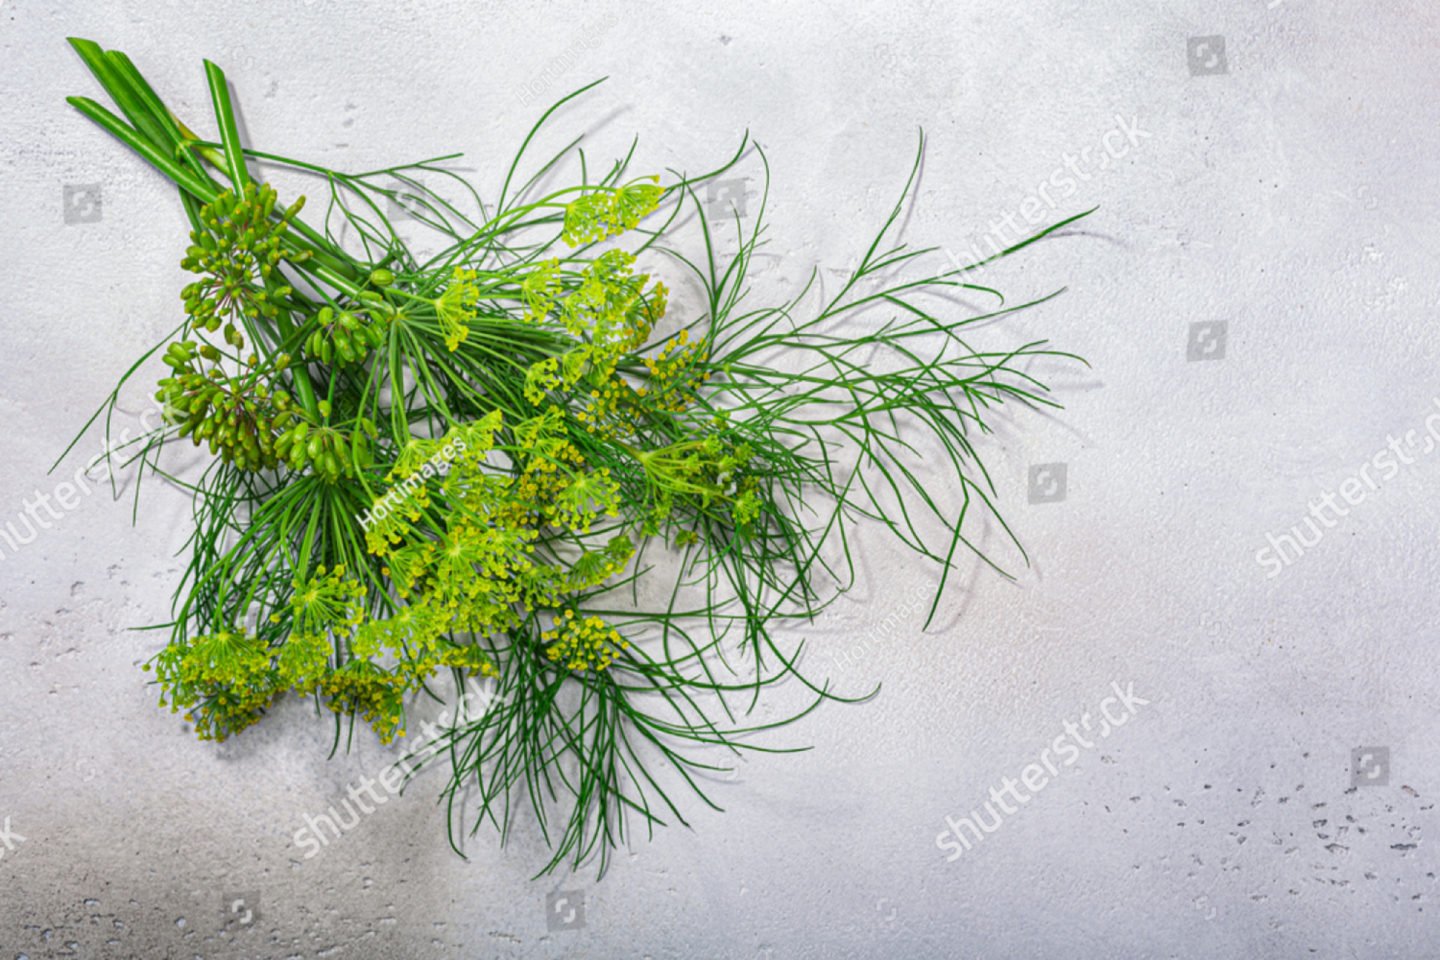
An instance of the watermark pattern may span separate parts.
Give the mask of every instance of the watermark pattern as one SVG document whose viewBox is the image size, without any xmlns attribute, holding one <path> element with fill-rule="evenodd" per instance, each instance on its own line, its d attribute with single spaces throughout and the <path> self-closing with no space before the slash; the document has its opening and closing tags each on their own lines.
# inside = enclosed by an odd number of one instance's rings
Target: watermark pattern
<svg viewBox="0 0 1440 960">
<path fill-rule="evenodd" d="M 37 540 L 40 530 L 47 530 L 80 507 L 96 488 L 110 480 L 112 476 L 110 457 L 131 442 L 131 428 L 123 427 L 112 440 L 108 437 L 102 441 L 100 452 L 78 468 L 68 480 L 59 481 L 48 494 L 36 488 L 30 497 L 21 500 L 21 509 L 14 520 L 7 520 L 0 528 L 0 562 Z M 159 425 L 152 425 L 151 418 L 162 413 L 163 407 L 153 405 L 138 416 L 145 435 L 153 432 Z M 98 477 L 93 475 L 98 468 L 104 474 Z"/>
<path fill-rule="evenodd" d="M 482 715 L 499 701 L 494 681 L 482 681 L 472 675 L 454 708 L 442 719 L 421 723 L 421 746 L 407 756 L 386 767 L 377 777 L 364 776 L 349 785 L 346 797 L 318 815 L 306 814 L 302 825 L 293 832 L 292 839 L 296 847 L 305 848 L 304 860 L 313 859 L 327 846 L 355 828 L 362 819 L 401 793 L 405 784 L 429 758 L 445 748 L 444 739 L 447 731 L 453 729 L 463 720 Z"/>
<path fill-rule="evenodd" d="M 547 895 L 545 904 L 547 931 L 560 931 L 580 929 L 585 926 L 585 894 L 583 890 L 563 890 L 551 892 Z"/>
<path fill-rule="evenodd" d="M 1212 75 L 1222 75 L 1228 73 L 1228 64 L 1225 39 L 1223 35 L 1191 36 L 1187 42 L 1187 62 L 1190 75 L 1194 77 Z"/>
<path fill-rule="evenodd" d="M 1376 786 L 1383 786 L 1388 784 L 1390 776 L 1390 751 L 1388 747 L 1380 746 L 1356 747 L 1351 753 L 1351 787 Z"/>
<path fill-rule="evenodd" d="M 884 72 L 894 72 L 902 62 L 902 49 L 898 44 L 885 42 L 874 45 L 873 51 L 879 68 Z"/>
<path fill-rule="evenodd" d="M 244 930 L 255 926 L 261 918 L 259 905 L 261 896 L 255 891 L 239 893 L 227 893 L 222 896 L 222 929 L 232 931 Z"/>
<path fill-rule="evenodd" d="M 1281 534 L 1266 532 L 1267 545 L 1254 554 L 1257 563 L 1268 571 L 1265 577 L 1272 579 L 1302 558 L 1307 551 L 1318 545 L 1327 530 L 1334 529 L 1351 511 L 1340 504 L 1337 495 L 1352 507 L 1358 506 L 1384 482 L 1392 480 L 1399 474 L 1401 465 L 1410 466 L 1417 462 L 1416 451 L 1423 456 L 1433 453 L 1440 445 L 1440 396 L 1431 400 L 1438 410 L 1425 417 L 1423 444 L 1417 430 L 1407 430 L 1402 438 L 1387 433 L 1386 444 L 1339 484 L 1338 491 L 1327 490 L 1315 501 L 1307 503 L 1308 515 Z M 1371 476 L 1372 468 L 1380 476 Z"/>
<path fill-rule="evenodd" d="M 1068 466 L 1064 461 L 1032 465 L 1029 469 L 1028 482 L 1028 499 L 1031 504 L 1060 502 L 1066 499 L 1068 484 Z"/>
<path fill-rule="evenodd" d="M 102 219 L 102 204 L 101 185 L 97 183 L 88 184 L 65 184 L 63 188 L 63 222 L 68 225 L 97 222 Z"/>
<path fill-rule="evenodd" d="M 706 186 L 705 202 L 707 215 L 712 218 L 748 217 L 748 207 L 747 202 L 750 192 L 747 185 L 750 178 L 741 176 L 708 180 Z"/>
<path fill-rule="evenodd" d="M 10 817 L 6 816 L 0 828 L 0 860 L 8 853 L 14 853 L 20 844 L 25 843 L 26 837 L 18 833 L 12 826 Z"/>
<path fill-rule="evenodd" d="M 388 217 L 391 221 L 413 219 L 419 219 L 425 212 L 424 203 L 420 195 L 412 192 L 414 188 L 410 184 L 396 183 L 390 186 L 386 204 Z"/>
<path fill-rule="evenodd" d="M 1037 761 L 1027 764 L 1020 772 L 1019 778 L 1002 777 L 1002 787 L 992 787 L 982 809 L 989 815 L 989 824 L 978 809 L 965 816 L 948 815 L 945 819 L 946 829 L 937 835 L 935 844 L 938 849 L 949 852 L 945 860 L 954 862 L 987 835 L 999 829 L 1006 816 L 1015 814 L 1059 774 L 1059 766 L 1070 767 L 1080 758 L 1080 748 L 1093 749 L 1098 741 L 1087 740 L 1080 732 L 1093 733 L 1092 714 L 1082 713 L 1079 725 L 1069 720 L 1063 722 L 1064 733 L 1055 738 L 1050 746 L 1042 750 Z M 1136 715 L 1138 708 L 1152 702 L 1134 695 L 1133 682 L 1128 682 L 1123 689 L 1118 681 L 1112 681 L 1112 694 L 1100 701 L 1101 726 L 1097 737 L 1104 739 Z M 1018 806 L 1011 806 L 1006 797 L 1014 800 Z M 1118 712 L 1118 716 L 1111 714 L 1112 705 Z"/>
<path fill-rule="evenodd" d="M 1226 352 L 1228 325 L 1226 321 L 1202 321 L 1192 323 L 1189 328 L 1186 351 L 1187 362 L 1224 359 Z"/>
<path fill-rule="evenodd" d="M 955 269 L 975 273 L 975 266 L 995 258 L 1003 251 L 1027 239 L 1046 224 L 1060 219 L 1060 204 L 1078 193 L 1081 184 L 1092 180 L 1099 171 L 1106 170 L 1153 134 L 1143 129 L 1138 115 L 1114 114 L 1112 127 L 1100 136 L 1098 146 L 1081 148 L 1079 155 L 1063 152 L 1060 163 L 1021 202 L 1016 211 L 1009 211 L 987 223 L 987 232 L 963 250 L 943 249 Z"/>
<path fill-rule="evenodd" d="M 529 107 L 577 64 L 584 52 L 598 48 L 607 33 L 620 22 L 619 14 L 612 12 L 608 17 L 597 22 L 581 32 L 580 38 L 573 42 L 563 51 L 551 60 L 521 88 L 518 98 L 520 107 Z"/>
<path fill-rule="evenodd" d="M 361 527 L 368 531 L 375 522 L 386 519 L 391 512 L 400 508 L 426 480 L 443 475 L 448 471 L 451 462 L 469 448 L 463 437 L 457 437 L 425 461 L 420 468 L 394 486 L 382 497 L 374 502 L 371 508 L 360 519 Z"/>
<path fill-rule="evenodd" d="M 872 262 L 864 276 L 858 276 L 864 259 L 859 254 L 851 256 L 843 266 L 817 266 L 817 274 L 823 285 L 825 273 L 836 278 L 840 288 L 852 284 L 857 288 L 853 294 L 869 296 L 885 286 L 898 284 L 902 279 L 901 275 L 895 272 L 896 268 L 889 267 L 876 270 Z M 827 296 L 822 287 L 821 294 L 823 300 Z"/>
<path fill-rule="evenodd" d="M 835 656 L 833 663 L 837 667 L 874 661 L 872 656 L 878 645 L 893 639 L 903 624 L 922 608 L 924 603 L 934 593 L 931 588 L 918 584 L 911 587 L 900 604 L 881 619 L 859 644 Z"/>
<path fill-rule="evenodd" d="M 347 799 L 341 801 L 339 805 L 331 805 L 326 813 L 305 815 L 305 824 L 294 832 L 293 841 L 297 847 L 307 848 L 304 859 L 311 859 L 319 854 L 333 839 L 337 840 L 358 825 L 363 815 L 368 816 L 394 796 L 398 796 L 409 776 L 415 772 L 402 761 L 382 770 L 379 779 L 365 776 L 349 786 Z M 362 793 L 375 803 L 375 807 L 367 806 Z M 377 783 L 384 787 L 385 793 L 377 793 L 374 788 Z M 337 806 L 343 808 L 348 817 L 341 814 Z"/>
</svg>

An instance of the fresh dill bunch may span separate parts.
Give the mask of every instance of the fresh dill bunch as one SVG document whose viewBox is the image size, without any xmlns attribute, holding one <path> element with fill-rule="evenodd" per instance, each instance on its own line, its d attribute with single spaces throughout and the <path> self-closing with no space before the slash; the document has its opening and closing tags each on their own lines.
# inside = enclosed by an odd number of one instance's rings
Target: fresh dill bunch
<svg viewBox="0 0 1440 960">
<path fill-rule="evenodd" d="M 935 273 L 893 236 L 904 205 L 913 198 L 923 138 L 903 190 L 853 274 L 834 297 L 810 302 L 815 276 L 794 299 L 766 304 L 751 299 L 750 263 L 763 244 L 764 202 L 749 223 L 712 224 L 696 191 L 764 154 L 743 144 L 725 165 L 698 176 L 632 175 L 631 153 L 598 173 L 579 151 L 569 180 L 561 156 L 529 161 L 526 149 L 566 96 L 533 127 L 488 203 L 474 184 L 446 195 L 419 182 L 451 156 L 356 175 L 266 153 L 265 162 L 313 178 L 331 201 L 323 223 L 305 222 L 303 195 L 284 206 L 274 186 L 256 180 L 222 70 L 205 63 L 217 135 L 207 140 L 177 120 L 126 56 L 76 39 L 72 44 L 122 114 L 82 97 L 69 101 L 176 184 L 192 229 L 180 264 L 198 276 L 181 291 L 185 316 L 160 353 L 167 371 L 156 384 L 167 424 L 139 441 L 139 468 L 162 473 L 163 448 L 180 438 L 207 444 L 214 460 L 183 482 L 195 493 L 191 558 L 175 594 L 169 643 L 151 660 L 164 704 L 187 715 L 201 739 L 222 739 L 254 725 L 282 695 L 310 698 L 334 717 L 336 740 L 359 720 L 385 744 L 406 737 L 408 699 L 434 691 L 436 678 L 488 677 L 497 694 L 485 711 L 456 720 L 437 744 L 415 745 L 422 764 L 445 762 L 451 846 L 488 821 L 507 838 L 523 795 L 553 853 L 545 868 L 606 861 L 632 828 L 686 822 L 676 791 L 709 803 L 715 751 L 785 751 L 749 736 L 798 719 L 825 702 L 857 701 L 808 676 L 789 626 L 811 620 L 854 582 L 861 527 L 893 534 L 937 575 L 931 618 L 964 555 L 1002 569 L 970 536 L 983 517 L 1000 518 L 980 442 L 998 405 L 1058 406 L 1030 364 L 1078 359 L 1038 342 L 991 352 L 971 347 L 968 327 L 1046 302 L 1051 294 L 1011 305 L 958 268 Z M 418 202 L 440 251 L 423 256 L 400 236 L 384 212 L 399 180 Z M 789 679 L 811 695 L 810 704 L 781 722 L 744 720 L 769 687 Z M 994 298 L 994 308 L 956 315 L 956 293 Z M 672 289 L 700 291 L 683 324 L 672 309 Z M 869 310 L 888 313 L 880 326 L 851 322 Z M 1011 256 L 1072 217 L 997 255 Z"/>
</svg>

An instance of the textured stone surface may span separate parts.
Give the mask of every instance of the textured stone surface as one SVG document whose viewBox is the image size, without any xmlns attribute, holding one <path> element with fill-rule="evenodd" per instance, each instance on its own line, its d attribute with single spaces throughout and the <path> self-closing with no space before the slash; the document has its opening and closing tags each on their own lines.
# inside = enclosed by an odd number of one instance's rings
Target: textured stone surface
<svg viewBox="0 0 1440 960">
<path fill-rule="evenodd" d="M 751 129 L 773 164 L 773 291 L 817 264 L 832 283 L 889 207 L 922 125 L 930 138 L 920 198 L 904 237 L 965 255 L 1049 182 L 1062 213 L 1102 205 L 1086 227 L 1042 244 L 992 278 L 1016 297 L 1070 285 L 1063 298 L 990 329 L 999 343 L 1046 336 L 1094 365 L 1055 373 L 1067 410 L 1056 415 L 1011 412 L 987 443 L 1000 501 L 1034 560 L 1013 582 L 970 568 L 931 632 L 906 590 L 929 575 L 876 533 L 861 539 L 862 587 L 808 632 L 812 662 L 852 690 L 885 685 L 867 705 L 828 708 L 772 742 L 814 744 L 805 755 L 753 759 L 716 791 L 726 815 L 693 809 L 693 825 L 637 842 L 600 884 L 587 874 L 529 881 L 542 849 L 524 824 L 504 852 L 483 833 L 464 862 L 449 851 L 425 781 L 307 861 L 292 834 L 387 758 L 372 742 L 327 762 L 327 732 L 296 705 L 222 749 L 196 743 L 155 702 L 138 668 L 159 638 L 126 628 L 165 618 L 185 528 L 185 499 L 152 486 L 135 529 L 126 503 L 90 496 L 0 565 L 1 957 L 687 957 L 1432 957 L 1437 936 L 1437 730 L 1436 458 L 1424 449 L 1437 407 L 1440 17 L 1431 3 L 1300 0 L 1103 4 L 1078 2 L 592 4 L 302 0 L 226 3 L 0 2 L 0 331 L 0 409 L 9 439 L 0 471 L 0 524 L 61 478 L 44 472 L 126 363 L 176 323 L 182 216 L 171 189 L 62 102 L 95 88 L 62 39 L 75 33 L 129 52 L 181 114 L 204 114 L 203 55 L 228 68 L 253 144 L 358 170 L 460 149 L 488 184 L 536 114 L 515 104 L 534 85 L 546 99 L 604 73 L 612 78 L 571 121 L 591 126 L 596 156 L 613 155 L 640 133 L 639 168 L 707 168 Z M 1111 693 L 1112 680 L 1150 701 L 951 863 L 936 845 L 947 816 L 967 817 Z M 1294 526 L 1314 545 L 1269 568 L 1257 552 Z M 1352 750 L 1388 747 L 1383 774 L 1352 786 Z"/>
</svg>

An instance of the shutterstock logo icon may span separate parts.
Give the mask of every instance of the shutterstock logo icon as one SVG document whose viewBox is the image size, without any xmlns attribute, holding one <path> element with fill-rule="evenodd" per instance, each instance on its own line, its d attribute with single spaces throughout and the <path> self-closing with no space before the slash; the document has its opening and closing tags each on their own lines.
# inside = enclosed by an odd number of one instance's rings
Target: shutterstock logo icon
<svg viewBox="0 0 1440 960">
<path fill-rule="evenodd" d="M 1388 784 L 1390 769 L 1390 753 L 1388 747 L 1373 746 L 1355 748 L 1352 752 L 1351 765 L 1352 787 L 1371 786 L 1382 786 Z"/>
<path fill-rule="evenodd" d="M 562 891 L 548 893 L 546 902 L 547 920 L 547 930 L 554 931 L 578 929 L 585 927 L 585 896 L 583 891 Z"/>
<path fill-rule="evenodd" d="M 747 216 L 747 202 L 748 193 L 746 176 L 708 181 L 706 192 L 706 205 L 708 214 L 713 218 L 725 218 L 736 216 L 743 218 Z"/>
<path fill-rule="evenodd" d="M 1185 359 L 1190 361 L 1201 360 L 1225 360 L 1225 320 L 1205 320 L 1198 323 L 1190 323 L 1190 338 L 1185 345 Z"/>
<path fill-rule="evenodd" d="M 1222 75 L 1228 73 L 1228 64 L 1226 54 L 1225 37 L 1220 35 L 1190 37 L 1187 43 L 1187 61 L 1191 76 Z"/>
<path fill-rule="evenodd" d="M 98 222 L 102 219 L 101 188 L 99 184 L 65 184 L 63 190 L 63 215 L 65 224 L 74 224 Z"/>
<path fill-rule="evenodd" d="M 414 188 L 404 184 L 394 186 L 388 197 L 388 213 L 391 220 L 417 219 L 424 213 L 424 201 L 417 193 L 413 192 Z"/>
<path fill-rule="evenodd" d="M 222 926 L 231 931 L 253 927 L 260 920 L 259 901 L 259 892 L 246 892 L 244 893 L 227 893 L 222 896 Z"/>
<path fill-rule="evenodd" d="M 25 841 L 25 837 L 12 829 L 10 817 L 6 816 L 3 822 L 3 829 L 0 829 L 0 860 L 8 852 L 13 853 L 21 843 Z"/>
<path fill-rule="evenodd" d="M 1033 504 L 1063 501 L 1066 497 L 1067 487 L 1067 464 L 1063 463 L 1033 464 L 1029 470 L 1029 502 Z"/>
</svg>

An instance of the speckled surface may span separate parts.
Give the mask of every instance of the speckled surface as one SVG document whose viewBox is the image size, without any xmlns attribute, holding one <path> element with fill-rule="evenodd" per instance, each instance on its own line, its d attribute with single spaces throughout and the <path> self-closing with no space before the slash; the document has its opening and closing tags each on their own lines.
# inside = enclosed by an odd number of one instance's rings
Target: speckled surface
<svg viewBox="0 0 1440 960">
<path fill-rule="evenodd" d="M 536 102 L 606 73 L 611 79 L 576 118 L 606 156 L 640 133 L 639 167 L 704 169 L 753 130 L 773 164 L 773 290 L 810 269 L 842 270 L 892 201 L 922 125 L 929 137 L 924 179 L 905 239 L 962 253 L 1034 210 L 1043 183 L 1064 213 L 1102 205 L 1085 227 L 1043 244 L 992 278 L 1017 296 L 1070 285 L 1064 297 L 990 331 L 1002 341 L 1047 337 L 1094 364 L 1057 375 L 1064 413 L 1009 416 L 988 446 L 1002 507 L 1034 557 L 1014 583 L 971 569 L 931 632 L 907 590 L 927 575 L 878 535 L 862 539 L 863 587 L 807 632 L 813 662 L 853 689 L 884 683 L 868 705 L 828 708 L 775 741 L 815 745 L 803 755 L 754 759 L 717 790 L 724 807 L 622 853 L 610 875 L 530 879 L 542 849 L 524 828 L 504 852 L 483 833 L 464 862 L 448 851 L 425 781 L 307 860 L 293 833 L 388 758 L 374 743 L 327 762 L 327 731 L 295 706 L 225 747 L 197 744 L 155 702 L 138 668 L 158 639 L 125 628 L 165 617 L 186 504 L 155 486 L 134 529 L 126 505 L 88 496 L 0 564 L 0 958 L 606 958 L 1433 957 L 1440 938 L 1436 563 L 1437 414 L 1440 280 L 1440 16 L 1433 4 L 1279 0 L 1164 3 L 1003 2 L 590 4 L 303 0 L 221 3 L 0 2 L 0 416 L 9 429 L 0 475 L 0 524 L 61 480 L 45 470 L 129 360 L 176 322 L 182 216 L 171 189 L 62 102 L 94 87 L 62 38 L 75 33 L 127 51 L 181 113 L 204 111 L 203 55 L 229 70 L 252 143 L 357 170 L 462 149 L 475 169 L 494 172 L 528 127 Z M 1148 702 L 1074 759 L 951 862 L 939 834 L 1026 774 L 1111 696 L 1114 682 Z"/>
</svg>

